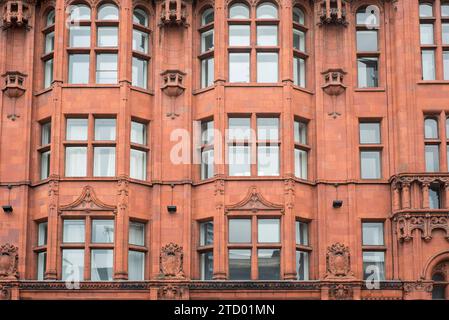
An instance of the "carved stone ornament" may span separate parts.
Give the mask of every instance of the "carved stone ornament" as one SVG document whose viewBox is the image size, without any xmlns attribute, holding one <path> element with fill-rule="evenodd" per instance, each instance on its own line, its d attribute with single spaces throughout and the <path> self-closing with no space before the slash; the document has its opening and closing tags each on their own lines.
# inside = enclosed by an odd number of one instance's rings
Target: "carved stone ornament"
<svg viewBox="0 0 449 320">
<path fill-rule="evenodd" d="M 2 28 L 7 29 L 11 28 L 18 27 L 18 28 L 23 27 L 28 30 L 30 28 L 29 24 L 31 17 L 31 1 L 18 0 L 16 1 L 6 1 L 4 5 L 3 12 L 3 23 Z"/>
<path fill-rule="evenodd" d="M 325 83 L 322 87 L 325 93 L 331 96 L 337 96 L 341 94 L 345 91 L 346 87 L 343 83 L 343 79 L 346 72 L 341 69 L 329 69 L 321 73 L 323 74 Z"/>
<path fill-rule="evenodd" d="M 178 300 L 182 298 L 183 294 L 186 289 L 183 287 L 175 286 L 171 285 L 167 285 L 167 286 L 160 287 L 158 290 L 158 299 L 161 300 Z"/>
<path fill-rule="evenodd" d="M 16 280 L 19 278 L 18 267 L 18 248 L 8 243 L 0 246 L 0 280 Z"/>
<path fill-rule="evenodd" d="M 88 212 L 93 211 L 111 211 L 115 213 L 117 212 L 117 207 L 112 205 L 105 204 L 97 198 L 93 189 L 91 186 L 85 186 L 80 196 L 73 202 L 67 205 L 59 206 L 59 212 L 68 211 L 84 211 Z"/>
<path fill-rule="evenodd" d="M 397 236 L 399 241 L 410 241 L 413 237 L 413 231 L 416 229 L 420 231 L 422 240 L 430 241 L 432 238 L 432 234 L 433 230 L 438 229 L 444 231 L 446 240 L 449 240 L 449 213 L 400 213 L 395 215 L 393 219 L 396 229 Z"/>
<path fill-rule="evenodd" d="M 343 279 L 354 278 L 354 273 L 349 269 L 351 268 L 350 261 L 350 257 L 349 248 L 340 243 L 336 243 L 327 248 L 326 262 L 326 266 L 327 270 L 326 274 L 325 279 Z"/>
<path fill-rule="evenodd" d="M 26 90 L 24 86 L 26 75 L 18 71 L 9 71 L 2 75 L 4 79 L 4 85 L 2 89 L 2 90 L 8 97 L 13 98 L 18 98 L 23 95 Z"/>
<path fill-rule="evenodd" d="M 10 300 L 11 298 L 11 291 L 9 286 L 1 285 L 0 283 L 0 301 L 5 300 Z"/>
<path fill-rule="evenodd" d="M 255 186 L 251 186 L 245 198 L 241 201 L 235 204 L 226 206 L 224 211 L 227 213 L 230 211 L 250 211 L 254 212 L 263 211 L 279 211 L 284 214 L 284 206 L 280 204 L 273 203 L 265 199 Z"/>
<path fill-rule="evenodd" d="M 161 87 L 162 90 L 167 96 L 172 97 L 177 97 L 180 95 L 184 92 L 185 88 L 183 84 L 183 78 L 185 75 L 185 73 L 179 70 L 167 70 L 163 72 L 162 71 L 161 75 L 163 79 L 163 83 Z"/>
<path fill-rule="evenodd" d="M 332 300 L 352 300 L 353 298 L 353 290 L 351 286 L 343 284 L 335 284 L 337 285 L 332 285 L 329 289 L 329 298 Z"/>
<path fill-rule="evenodd" d="M 182 0 L 164 0 L 162 4 L 161 16 L 159 26 L 169 25 L 182 26 L 187 26 L 187 15 L 185 2 Z"/>
<path fill-rule="evenodd" d="M 346 26 L 348 23 L 346 19 L 347 12 L 349 11 L 349 4 L 347 0 L 321 0 L 321 1 L 318 13 L 319 21 L 319 25 L 331 24 L 336 25 L 341 25 Z"/>
<path fill-rule="evenodd" d="M 160 278 L 170 278 L 181 279 L 185 277 L 183 269 L 183 247 L 173 243 L 170 243 L 162 247 L 160 255 Z"/>
<path fill-rule="evenodd" d="M 405 282 L 403 286 L 405 295 L 407 295 L 413 292 L 419 291 L 421 292 L 425 292 L 429 293 L 432 292 L 433 286 L 432 282 L 424 282 L 423 280 L 419 280 L 415 282 Z"/>
</svg>

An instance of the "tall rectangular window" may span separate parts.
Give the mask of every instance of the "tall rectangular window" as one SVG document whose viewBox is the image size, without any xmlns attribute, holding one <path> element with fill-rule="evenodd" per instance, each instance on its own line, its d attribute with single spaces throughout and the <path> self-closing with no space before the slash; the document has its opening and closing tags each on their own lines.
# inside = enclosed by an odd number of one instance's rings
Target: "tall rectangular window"
<svg viewBox="0 0 449 320">
<path fill-rule="evenodd" d="M 250 118 L 229 118 L 228 133 L 229 144 L 228 147 L 228 160 L 229 176 L 251 176 L 251 148 L 249 144 L 251 137 L 251 131 Z"/>
<path fill-rule="evenodd" d="M 147 89 L 148 85 L 148 61 L 145 59 L 140 58 L 136 57 L 132 57 L 132 85 L 138 87 L 145 89 Z"/>
<path fill-rule="evenodd" d="M 294 120 L 294 139 L 295 147 L 294 151 L 295 171 L 295 176 L 301 179 L 308 179 L 308 154 L 310 150 L 307 137 L 308 136 L 307 131 L 307 123 L 299 120 Z"/>
<path fill-rule="evenodd" d="M 449 80 L 449 51 L 443 51 L 443 74 L 444 80 Z"/>
<path fill-rule="evenodd" d="M 280 280 L 280 249 L 258 249 L 258 280 Z"/>
<path fill-rule="evenodd" d="M 115 141 L 116 137 L 116 119 L 96 118 L 95 121 L 95 140 L 98 141 Z"/>
<path fill-rule="evenodd" d="M 280 171 L 279 152 L 280 147 L 279 138 L 279 118 L 257 117 L 257 152 L 258 174 L 260 176 L 278 176 Z"/>
<path fill-rule="evenodd" d="M 118 65 L 117 60 L 119 55 L 115 54 L 105 53 L 98 53 L 97 56 L 96 80 L 98 84 L 117 84 Z"/>
<path fill-rule="evenodd" d="M 62 249 L 62 281 L 84 281 L 84 249 Z"/>
<path fill-rule="evenodd" d="M 304 58 L 294 57 L 293 62 L 293 74 L 294 84 L 301 87 L 305 88 L 306 84 L 305 71 L 305 62 Z"/>
<path fill-rule="evenodd" d="M 206 179 L 214 177 L 214 120 L 204 121 L 201 124 L 201 179 Z"/>
<path fill-rule="evenodd" d="M 150 38 L 151 30 L 149 27 L 149 21 L 148 14 L 141 9 L 134 9 L 133 16 L 132 45 L 132 85 L 146 90 L 149 88 L 149 68 L 151 59 L 150 50 Z"/>
<path fill-rule="evenodd" d="M 214 238 L 213 221 L 207 221 L 199 223 L 199 228 L 200 238 L 198 252 L 199 252 L 200 266 L 200 280 L 211 280 L 213 276 L 213 244 Z"/>
<path fill-rule="evenodd" d="M 71 84 L 89 84 L 89 54 L 69 54 L 69 77 L 68 82 Z"/>
<path fill-rule="evenodd" d="M 118 27 L 114 26 L 102 26 L 97 28 L 97 43 L 98 47 L 117 47 L 118 45 Z"/>
<path fill-rule="evenodd" d="M 37 267 L 36 272 L 37 270 L 36 280 L 44 280 L 46 268 L 47 250 L 48 227 L 48 222 L 42 222 L 37 224 L 37 233 L 38 235 L 37 240 L 37 244 L 38 248 L 34 251 L 37 255 Z"/>
<path fill-rule="evenodd" d="M 147 156 L 148 152 L 147 141 L 147 125 L 143 123 L 136 121 L 131 121 L 131 138 L 130 161 L 130 177 L 134 179 L 142 180 L 146 180 L 147 176 Z"/>
<path fill-rule="evenodd" d="M 441 140 L 438 133 L 439 127 L 438 122 L 438 118 L 434 117 L 426 117 L 424 121 L 424 126 L 425 158 L 425 166 L 426 172 L 436 172 L 440 171 L 440 154 L 439 149 Z"/>
<path fill-rule="evenodd" d="M 385 250 L 386 250 L 384 238 L 384 222 L 362 222 L 362 246 L 363 250 L 362 257 L 363 261 L 364 279 L 381 280 L 385 280 Z"/>
<path fill-rule="evenodd" d="M 44 86 L 45 88 L 49 88 L 52 85 L 53 81 L 53 71 L 54 67 L 53 58 L 46 60 L 44 64 Z"/>
<path fill-rule="evenodd" d="M 309 280 L 309 256 L 312 249 L 309 243 L 309 224 L 306 222 L 297 220 L 295 225 L 296 233 L 296 268 L 297 280 L 305 280 L 303 281 Z"/>
<path fill-rule="evenodd" d="M 357 62 L 358 64 L 358 86 L 361 88 L 374 87 L 378 87 L 378 57 L 359 57 Z"/>
<path fill-rule="evenodd" d="M 128 263 L 128 280 L 141 281 L 145 279 L 145 260 L 146 256 L 145 237 L 145 231 L 146 227 L 144 223 L 138 222 L 130 221 L 129 226 L 129 240 Z"/>
<path fill-rule="evenodd" d="M 94 147 L 94 176 L 99 177 L 111 177 L 115 176 L 115 157 L 116 159 L 115 151 L 115 147 Z"/>
<path fill-rule="evenodd" d="M 228 258 L 229 264 L 229 280 L 251 280 L 251 250 L 245 249 L 230 249 Z"/>
<path fill-rule="evenodd" d="M 50 173 L 50 153 L 51 145 L 50 147 L 51 139 L 51 120 L 41 124 L 41 141 L 39 149 L 40 161 L 40 177 L 42 180 L 48 178 Z"/>
<path fill-rule="evenodd" d="M 250 82 L 250 53 L 229 53 L 229 82 Z"/>
<path fill-rule="evenodd" d="M 112 281 L 113 273 L 113 250 L 107 249 L 93 249 L 91 252 L 91 281 Z"/>
<path fill-rule="evenodd" d="M 257 82 L 262 83 L 271 83 L 278 82 L 278 52 L 257 52 Z"/>
<path fill-rule="evenodd" d="M 383 148 L 381 140 L 381 129 L 380 122 L 361 121 L 359 124 L 360 161 L 361 179 L 380 179 L 382 175 L 381 169 L 382 165 L 381 153 Z"/>
<path fill-rule="evenodd" d="M 148 33 L 135 29 L 133 31 L 133 39 L 132 46 L 134 51 L 137 51 L 146 54 L 148 54 L 149 41 L 149 37 Z"/>
<path fill-rule="evenodd" d="M 435 51 L 433 50 L 422 50 L 422 79 L 425 80 L 435 80 Z"/>
<path fill-rule="evenodd" d="M 211 58 L 205 58 L 201 60 L 201 88 L 205 88 L 213 85 L 214 77 L 214 59 L 213 57 Z"/>
<path fill-rule="evenodd" d="M 87 147 L 66 147 L 65 164 L 65 176 L 70 177 L 85 177 L 87 174 Z"/>
</svg>

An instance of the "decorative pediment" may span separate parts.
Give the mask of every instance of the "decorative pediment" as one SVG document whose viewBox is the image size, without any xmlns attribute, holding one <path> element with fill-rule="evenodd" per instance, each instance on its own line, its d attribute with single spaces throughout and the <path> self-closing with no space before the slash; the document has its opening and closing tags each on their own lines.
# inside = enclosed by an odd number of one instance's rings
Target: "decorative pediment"
<svg viewBox="0 0 449 320">
<path fill-rule="evenodd" d="M 246 197 L 241 201 L 235 204 L 226 206 L 225 210 L 227 214 L 230 211 L 250 211 L 254 212 L 263 211 L 280 211 L 284 214 L 284 206 L 280 204 L 276 204 L 269 201 L 264 198 L 254 185 L 249 190 L 249 191 Z"/>
<path fill-rule="evenodd" d="M 85 186 L 80 196 L 73 202 L 69 204 L 65 205 L 59 207 L 59 212 L 68 211 L 84 211 L 88 212 L 93 211 L 111 211 L 115 213 L 117 212 L 117 207 L 112 205 L 105 204 L 97 198 L 93 189 L 91 186 Z"/>
</svg>

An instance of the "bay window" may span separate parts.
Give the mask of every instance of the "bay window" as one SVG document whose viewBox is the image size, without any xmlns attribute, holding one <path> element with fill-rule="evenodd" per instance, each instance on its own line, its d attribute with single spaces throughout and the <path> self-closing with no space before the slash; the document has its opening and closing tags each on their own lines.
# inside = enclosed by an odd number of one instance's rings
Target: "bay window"
<svg viewBox="0 0 449 320">
<path fill-rule="evenodd" d="M 306 60 L 308 56 L 306 49 L 306 37 L 308 29 L 306 25 L 306 21 L 304 11 L 298 7 L 293 7 L 292 13 L 293 17 L 293 81 L 294 85 L 305 88 L 306 86 Z"/>
<path fill-rule="evenodd" d="M 214 8 L 208 8 L 202 13 L 201 18 L 201 24 L 199 29 L 201 46 L 200 50 L 200 54 L 198 57 L 200 61 L 201 77 L 200 84 L 202 89 L 213 85 L 214 77 Z"/>
<path fill-rule="evenodd" d="M 55 36 L 55 11 L 56 10 L 52 9 L 46 14 L 44 27 L 42 31 L 45 40 L 44 47 L 44 51 L 41 57 L 44 67 L 44 88 L 48 88 L 52 85 L 53 79 L 54 52 Z"/>
<path fill-rule="evenodd" d="M 151 30 L 149 27 L 149 18 L 147 12 L 139 7 L 133 10 L 133 27 L 132 50 L 132 85 L 144 89 L 148 89 L 148 74 L 150 58 L 150 38 Z"/>
</svg>

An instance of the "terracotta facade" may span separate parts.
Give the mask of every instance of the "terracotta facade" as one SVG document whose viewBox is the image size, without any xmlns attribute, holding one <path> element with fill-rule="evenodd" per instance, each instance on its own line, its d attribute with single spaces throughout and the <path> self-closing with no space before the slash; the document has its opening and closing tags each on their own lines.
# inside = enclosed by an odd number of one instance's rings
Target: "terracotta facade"
<svg viewBox="0 0 449 320">
<path fill-rule="evenodd" d="M 2 76 L 0 96 L 0 201 L 4 209 L 0 214 L 0 299 L 384 299 L 431 299 L 438 285 L 449 299 L 449 207 L 448 140 L 444 125 L 449 114 L 449 81 L 444 80 L 441 28 L 444 18 L 428 18 L 434 23 L 435 44 L 424 47 L 435 51 L 435 80 L 422 80 L 419 1 L 415 0 L 273 0 L 279 18 L 260 22 L 255 11 L 263 1 L 198 0 L 134 1 L 1 0 L 0 72 Z M 230 176 L 226 158 L 215 140 L 214 176 L 202 180 L 200 164 L 191 163 L 195 147 L 190 145 L 186 163 L 174 164 L 170 156 L 180 137 L 172 134 L 177 128 L 193 135 L 195 121 L 213 120 L 216 131 L 226 132 L 229 117 L 246 116 L 254 129 L 259 117 L 268 116 L 279 118 L 279 175 L 259 177 L 257 163 L 251 164 L 250 176 Z M 70 289 L 62 278 L 62 250 L 80 246 L 63 242 L 63 221 L 68 218 L 86 220 L 86 240 L 91 238 L 90 220 L 109 219 L 114 220 L 114 241 L 110 244 L 82 243 L 85 253 L 84 280 Z M 378 85 L 359 89 L 357 58 L 364 54 L 356 47 L 356 11 L 372 5 L 379 7 L 378 48 L 367 55 L 378 59 Z M 139 222 L 145 224 L 145 244 L 136 250 L 144 254 L 144 281 L 128 280 L 129 222 Z M 68 9 L 73 4 L 84 4 L 91 8 L 91 19 L 80 24 L 91 27 L 89 48 L 70 48 Z M 363 251 L 384 252 L 385 277 L 376 289 L 369 289 L 364 279 Z M 113 250 L 112 281 L 90 281 L 90 252 L 94 249 Z M 251 249 L 251 275 L 249 281 L 230 280 L 228 249 Z M 261 247 L 280 251 L 279 279 L 258 280 L 257 253 Z M 307 153 L 307 178 L 295 176 L 295 120 L 307 123 L 307 143 L 298 146 Z M 94 67 L 101 52 L 117 55 L 117 84 L 99 84 Z M 95 147 L 115 147 L 115 173 L 110 177 L 95 177 L 94 152 Z M 252 242 L 247 246 L 228 244 L 230 218 L 248 218 L 252 224 Z M 86 146 L 86 177 L 69 177 L 66 173 L 66 147 Z M 271 218 L 280 220 L 280 240 L 275 245 L 262 245 L 255 240 L 258 218 Z M 278 82 L 258 83 L 257 53 L 277 52 Z M 234 52 L 249 53 L 249 83 L 229 82 L 229 55 Z M 70 84 L 69 55 L 83 52 L 90 61 L 87 84 Z M 364 151 L 380 151 L 380 178 L 362 180 L 360 153 Z M 361 242 L 363 222 L 383 222 L 383 245 L 368 247 Z M 94 122 L 104 117 L 117 119 L 115 141 L 95 141 Z M 229 25 L 250 25 L 250 45 L 236 49 L 228 45 Z M 67 118 L 87 118 L 88 136 L 83 142 L 67 140 Z M 256 26 L 272 24 L 278 27 L 277 45 L 263 48 L 256 44 Z M 145 179 L 130 178 L 130 150 L 136 148 L 147 154 Z M 359 143 L 359 124 L 371 121 L 380 122 L 380 141 L 374 145 Z M 112 48 L 99 48 L 96 29 L 103 26 L 118 27 L 118 43 Z M 133 56 L 147 61 L 147 85 L 144 89 L 133 84 Z M 137 146 L 130 139 L 131 121 L 147 124 L 147 145 Z M 439 146 L 438 171 L 426 173 L 425 148 L 427 144 Z M 309 253 L 309 280 L 297 280 L 297 249 Z M 133 50 L 133 28 L 149 34 L 148 51 L 142 55 Z M 213 252 L 213 279 L 201 280 L 201 252 Z M 117 4 L 119 20 L 103 21 L 97 17 L 98 8 L 105 3 Z M 227 19 L 230 6 L 237 2 L 247 3 L 251 19 Z M 203 59 L 213 56 L 213 83 L 203 89 L 201 71 Z M 213 221 L 213 244 L 200 246 L 200 222 Z M 438 137 L 425 142 L 424 122 L 427 116 L 438 121 Z M 296 243 L 296 221 L 308 223 L 309 241 L 305 246 Z M 305 65 L 304 86 L 295 81 L 293 56 L 300 57 Z M 201 32 L 214 29 L 214 47 L 205 53 L 201 50 Z M 305 52 L 297 52 L 293 46 L 293 28 L 304 32 Z M 148 26 L 136 26 L 132 16 L 136 7 L 148 13 Z M 429 204 L 429 192 L 438 184 L 442 205 L 436 209 Z M 43 280 L 38 280 L 38 253 L 47 252 Z M 47 221 L 47 240 L 41 246 L 38 242 L 38 224 Z M 50 151 L 48 177 L 42 178 L 42 153 Z M 214 9 L 214 20 L 202 27 L 201 16 L 209 7 Z M 295 6 L 304 12 L 304 23 L 297 27 L 292 17 Z M 42 126 L 51 122 L 50 143 L 42 145 Z M 53 60 L 50 85 L 45 87 L 45 61 Z M 54 31 L 54 48 L 47 53 L 45 36 Z M 440 0 L 432 1 L 436 17 L 441 17 Z M 48 13 L 55 10 L 54 23 L 47 24 Z M 169 212 L 168 206 L 176 206 L 176 212 Z"/>
</svg>

